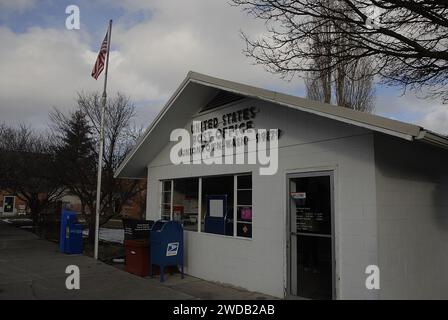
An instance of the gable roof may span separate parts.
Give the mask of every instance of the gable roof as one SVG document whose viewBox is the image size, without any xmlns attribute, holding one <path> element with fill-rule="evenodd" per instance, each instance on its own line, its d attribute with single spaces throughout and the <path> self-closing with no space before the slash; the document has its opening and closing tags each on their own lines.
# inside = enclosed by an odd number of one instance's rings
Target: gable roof
<svg viewBox="0 0 448 320">
<path fill-rule="evenodd" d="M 192 108 L 202 106 L 221 90 L 241 96 L 249 97 L 281 105 L 305 112 L 390 135 L 410 141 L 420 141 L 448 149 L 448 137 L 430 131 L 419 126 L 367 113 L 349 109 L 264 89 L 236 82 L 221 79 L 190 71 L 177 89 L 159 113 L 132 150 L 116 171 L 115 176 L 126 178 L 145 178 L 145 168 L 150 161 L 161 149 L 166 142 L 161 143 L 161 139 L 156 139 L 175 128 L 184 126 L 184 119 L 189 118 L 194 111 Z M 170 124 L 169 128 L 163 124 L 161 120 Z M 176 109 L 176 105 L 183 106 Z M 152 147 L 148 148 L 150 142 Z"/>
</svg>

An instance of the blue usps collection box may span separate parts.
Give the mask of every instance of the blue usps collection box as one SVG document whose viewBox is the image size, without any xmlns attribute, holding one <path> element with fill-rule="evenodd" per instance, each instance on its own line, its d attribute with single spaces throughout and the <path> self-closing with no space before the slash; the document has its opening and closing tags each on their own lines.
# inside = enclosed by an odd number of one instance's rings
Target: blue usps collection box
<svg viewBox="0 0 448 320">
<path fill-rule="evenodd" d="M 154 224 L 150 233 L 150 258 L 151 262 L 150 269 L 150 276 L 153 275 L 152 265 L 158 265 L 160 268 L 160 281 L 164 282 L 164 268 L 167 266 L 175 266 L 180 267 L 182 279 L 184 277 L 183 272 L 184 263 L 183 254 L 183 226 L 177 222 L 173 221 L 158 220 Z"/>
<path fill-rule="evenodd" d="M 63 208 L 61 216 L 60 241 L 59 245 L 60 249 L 60 252 L 70 254 L 81 254 L 83 250 L 83 245 L 82 234 L 83 228 L 82 224 L 79 224 L 78 222 L 76 213 Z"/>
</svg>

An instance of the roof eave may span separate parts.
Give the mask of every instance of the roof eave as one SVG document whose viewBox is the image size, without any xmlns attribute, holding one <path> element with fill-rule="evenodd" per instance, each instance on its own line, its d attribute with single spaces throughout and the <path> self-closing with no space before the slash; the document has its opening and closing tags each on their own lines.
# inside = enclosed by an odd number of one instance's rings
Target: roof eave
<svg viewBox="0 0 448 320">
<path fill-rule="evenodd" d="M 426 130 L 422 130 L 421 132 L 415 139 L 429 144 L 437 146 L 441 148 L 448 149 L 448 137 Z"/>
<path fill-rule="evenodd" d="M 299 106 L 296 104 L 292 104 L 284 102 L 284 99 L 279 99 L 279 96 L 288 96 L 286 95 L 274 92 L 270 95 L 264 95 L 263 88 L 258 90 L 263 94 L 258 94 L 258 92 L 254 92 L 248 93 L 242 92 L 233 88 L 230 88 L 215 84 L 211 84 L 216 88 L 239 94 L 243 94 L 249 97 L 273 103 L 296 109 L 304 112 L 313 114 L 321 116 L 341 122 L 353 125 L 375 131 L 380 132 L 397 137 L 410 141 L 413 141 L 415 137 L 413 134 L 409 133 L 399 132 L 385 128 L 373 125 L 363 122 L 354 120 L 309 108 Z M 210 85 L 210 83 L 202 80 L 193 78 L 191 81 L 197 83 L 206 85 Z M 410 125 L 408 126 L 416 127 L 415 129 L 419 130 L 416 126 Z"/>
</svg>

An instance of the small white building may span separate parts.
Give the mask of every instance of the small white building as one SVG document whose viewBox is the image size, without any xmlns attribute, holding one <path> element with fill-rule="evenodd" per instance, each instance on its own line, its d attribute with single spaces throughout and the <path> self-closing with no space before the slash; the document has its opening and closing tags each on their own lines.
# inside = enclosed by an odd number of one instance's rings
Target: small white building
<svg viewBox="0 0 448 320">
<path fill-rule="evenodd" d="M 117 176 L 125 178 L 148 178 L 147 219 L 174 219 L 182 222 L 185 230 L 185 272 L 196 277 L 229 284 L 279 297 L 296 296 L 309 298 L 366 299 L 448 298 L 448 153 L 448 138 L 413 125 L 381 117 L 190 72 L 148 129 L 136 147 L 117 171 Z M 178 142 L 170 142 L 170 135 L 175 128 L 190 129 L 193 121 L 202 121 L 203 127 L 221 130 L 229 128 L 279 129 L 278 150 L 278 169 L 274 175 L 260 175 L 258 164 L 173 164 L 169 153 Z M 379 289 L 368 289 L 365 283 L 377 284 L 365 271 L 371 265 L 379 267 Z"/>
</svg>

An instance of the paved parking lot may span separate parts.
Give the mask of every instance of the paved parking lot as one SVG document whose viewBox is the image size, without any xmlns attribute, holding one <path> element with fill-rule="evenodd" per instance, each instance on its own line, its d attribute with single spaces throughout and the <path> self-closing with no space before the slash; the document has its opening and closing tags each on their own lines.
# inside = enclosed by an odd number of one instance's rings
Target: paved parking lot
<svg viewBox="0 0 448 320">
<path fill-rule="evenodd" d="M 181 280 L 179 275 L 168 277 L 164 284 L 160 283 L 158 279 L 142 278 L 133 275 L 114 267 L 82 255 L 67 255 L 59 253 L 57 244 L 45 240 L 39 239 L 32 233 L 0 222 L 0 299 L 161 299 L 269 299 L 269 296 L 215 283 L 202 280 L 188 276 Z M 80 290 L 67 290 L 65 286 L 66 277 L 65 270 L 68 265 L 77 265 L 80 269 L 81 277 Z"/>
</svg>

